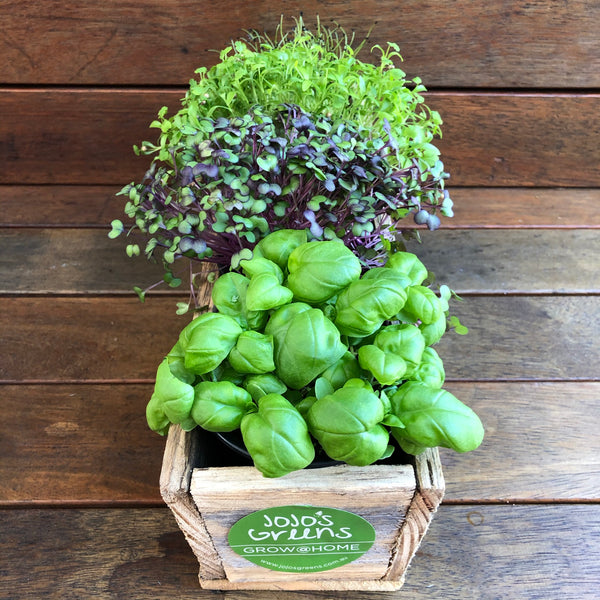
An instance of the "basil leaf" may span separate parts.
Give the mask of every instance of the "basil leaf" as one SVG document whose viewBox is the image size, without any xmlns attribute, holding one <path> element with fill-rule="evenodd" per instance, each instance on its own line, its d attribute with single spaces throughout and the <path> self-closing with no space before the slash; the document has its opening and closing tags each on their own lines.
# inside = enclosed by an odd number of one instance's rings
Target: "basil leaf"
<svg viewBox="0 0 600 600">
<path fill-rule="evenodd" d="M 419 329 L 413 325 L 407 324 L 383 326 L 374 338 L 373 344 L 378 347 L 386 353 L 394 354 L 399 356 L 405 360 L 407 364 L 406 376 L 409 378 L 421 362 L 423 352 L 425 348 L 425 341 Z"/>
<path fill-rule="evenodd" d="M 254 401 L 258 401 L 261 397 L 272 393 L 283 394 L 287 391 L 287 386 L 279 379 L 275 375 L 267 373 L 268 374 L 255 375 L 251 375 L 244 380 L 243 386 L 251 395 Z"/>
<path fill-rule="evenodd" d="M 315 308 L 307 310 L 298 310 L 287 320 L 278 318 L 277 313 L 272 318 L 276 319 L 274 325 L 269 322 L 265 331 L 273 336 L 274 344 L 274 360 L 278 375 L 287 386 L 294 389 L 300 389 L 308 384 L 326 369 L 336 362 L 349 350 L 341 341 L 339 332 L 333 323 L 325 317 L 322 311 Z"/>
<path fill-rule="evenodd" d="M 341 242 L 337 241 L 313 241 L 304 244 L 296 248 L 289 256 L 288 265 L 289 272 L 287 285 L 292 291 L 296 300 L 313 304 L 321 304 L 334 296 L 353 281 L 359 279 L 361 272 L 361 263 L 354 253 Z"/>
<path fill-rule="evenodd" d="M 358 358 L 361 368 L 369 371 L 377 380 L 382 385 L 392 385 L 401 380 L 405 373 L 407 368 L 407 362 L 399 355 L 385 352 L 375 345 L 366 345 L 360 347 L 358 351 Z"/>
<path fill-rule="evenodd" d="M 409 277 L 413 285 L 419 285 L 427 278 L 428 274 L 427 269 L 417 256 L 408 252 L 396 252 L 389 257 L 384 267 L 390 268 Z"/>
<path fill-rule="evenodd" d="M 382 458 L 388 448 L 389 436 L 387 429 L 380 424 L 385 417 L 384 405 L 379 397 L 367 388 L 349 385 L 335 391 L 334 393 L 317 400 L 313 403 L 307 414 L 307 420 L 311 434 L 317 439 L 329 457 L 356 466 L 365 466 Z"/>
<path fill-rule="evenodd" d="M 290 255 L 294 249 L 302 244 L 307 242 L 307 234 L 306 230 L 281 229 L 283 230 L 276 230 L 260 240 L 254 249 L 254 256 L 266 258 L 276 263 L 283 271 L 287 271 L 288 260 Z"/>
<path fill-rule="evenodd" d="M 242 332 L 242 328 L 233 317 L 217 313 L 204 313 L 187 325 L 181 333 L 179 338 L 185 353 L 185 369 L 197 374 L 204 374 L 213 370 L 221 364 L 226 358 L 236 342 L 238 337 Z"/>
<path fill-rule="evenodd" d="M 195 386 L 195 396 L 191 414 L 192 419 L 205 430 L 215 432 L 228 432 L 239 428 L 243 417 L 250 411 L 255 410 L 255 406 L 249 393 L 245 390 L 228 381 L 211 382 L 203 381 Z"/>
<path fill-rule="evenodd" d="M 444 313 L 441 301 L 432 290 L 426 287 L 418 285 L 409 287 L 407 291 L 407 297 L 406 302 L 402 310 L 404 314 L 412 315 L 412 322 L 420 321 L 426 324 L 431 324 L 440 318 Z"/>
<path fill-rule="evenodd" d="M 239 373 L 245 374 L 248 373 L 258 374 L 267 373 L 274 370 L 275 366 L 273 360 L 273 340 L 272 336 L 259 333 L 255 331 L 246 331 L 241 333 L 237 340 L 236 344 L 229 354 L 228 359 L 231 366 Z"/>
<path fill-rule="evenodd" d="M 383 274 L 376 277 L 365 278 L 352 282 L 338 295 L 335 306 L 336 310 L 336 316 L 335 323 L 342 334 L 355 337 L 365 337 L 370 335 L 380 328 L 384 321 L 392 318 L 401 310 L 407 300 L 407 294 L 402 284 L 408 280 L 401 274 L 397 274 L 390 270 L 381 269 Z"/>
<path fill-rule="evenodd" d="M 168 359 L 164 358 L 157 370 L 153 397 L 157 398 L 164 413 L 171 423 L 181 423 L 188 418 L 192 407 L 194 395 L 194 390 L 192 386 L 173 375 L 169 366 Z"/>
<path fill-rule="evenodd" d="M 360 367 L 356 358 L 352 352 L 347 351 L 339 360 L 322 372 L 321 377 L 329 381 L 334 390 L 341 388 L 350 379 L 360 377 Z"/>
<path fill-rule="evenodd" d="M 412 375 L 410 379 L 419 381 L 434 389 L 438 389 L 443 386 L 445 379 L 445 372 L 442 360 L 433 348 L 427 347 L 423 353 L 421 363 Z"/>
<path fill-rule="evenodd" d="M 402 385 L 391 397 L 392 411 L 405 425 L 404 429 L 392 429 L 392 433 L 406 452 L 409 447 L 414 451 L 428 447 L 440 446 L 450 448 L 461 453 L 473 450 L 481 444 L 484 436 L 484 427 L 475 412 L 446 390 L 434 389 L 420 382 L 411 381 Z"/>
<path fill-rule="evenodd" d="M 258 412 L 248 414 L 242 419 L 241 430 L 243 439 L 257 469 L 267 477 L 279 477 L 295 470 L 303 469 L 314 460 L 315 450 L 305 421 L 302 416 L 292 404 L 282 396 L 277 394 L 269 394 L 261 398 L 258 403 Z"/>
<path fill-rule="evenodd" d="M 261 273 L 251 278 L 247 289 L 246 302 L 247 308 L 252 311 L 261 311 L 274 309 L 291 302 L 293 298 L 293 294 L 291 290 L 281 285 L 279 280 L 275 274 L 271 273 Z"/>
</svg>

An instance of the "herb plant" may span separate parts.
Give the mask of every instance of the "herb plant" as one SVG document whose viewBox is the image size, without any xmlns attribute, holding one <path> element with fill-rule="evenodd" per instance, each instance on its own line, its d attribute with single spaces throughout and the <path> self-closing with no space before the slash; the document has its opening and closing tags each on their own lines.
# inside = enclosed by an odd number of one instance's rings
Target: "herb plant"
<svg viewBox="0 0 600 600">
<path fill-rule="evenodd" d="M 400 57 L 396 44 L 371 48 L 374 64 L 358 58 L 365 42 L 356 46 L 341 28 L 329 29 L 317 24 L 316 32 L 307 31 L 300 19 L 295 29 L 286 35 L 280 27 L 274 40 L 254 32 L 222 51 L 217 66 L 197 70 L 198 80 L 192 80 L 180 109 L 169 117 L 164 106 L 150 127 L 160 130 L 157 142 L 145 141 L 135 152 L 152 156 L 152 163 L 142 182 L 129 184 L 122 189 L 128 222 L 113 221 L 110 237 L 141 232 L 147 239 L 143 251 L 148 258 L 160 257 L 165 268 L 165 282 L 175 288 L 181 281 L 172 268 L 180 257 L 235 266 L 264 235 L 281 228 L 309 229 L 313 239 L 341 239 L 357 253 L 365 266 L 374 266 L 383 259 L 385 246 L 394 243 L 400 231 L 404 233 L 411 227 L 401 220 L 412 212 L 415 223 L 435 229 L 440 225 L 438 213 L 452 217 L 452 202 L 444 186 L 447 176 L 433 140 L 440 134 L 441 116 L 424 105 L 422 93 L 425 89 L 419 78 L 409 82 L 395 63 Z M 130 257 L 143 253 L 136 239 L 126 247 Z"/>
<path fill-rule="evenodd" d="M 267 477 L 278 477 L 311 464 L 319 447 L 332 459 L 354 465 L 368 465 L 392 454 L 391 435 L 405 452 L 416 454 L 428 447 L 445 446 L 462 453 L 478 447 L 484 435 L 478 415 L 442 387 L 445 379 L 442 361 L 433 347 L 447 330 L 449 289 L 441 287 L 439 296 L 423 284 L 428 271 L 415 255 L 405 252 L 393 252 L 384 266 L 364 269 L 356 255 L 339 240 L 310 241 L 307 230 L 279 230 L 259 240 L 250 258 L 241 260 L 238 271 L 230 271 L 216 279 L 212 295 L 215 311 L 202 313 L 182 330 L 176 343 L 158 368 L 154 393 L 147 407 L 148 425 L 163 435 L 174 422 L 187 431 L 199 426 L 209 431 L 226 432 L 240 429 L 245 444 L 259 470 Z"/>
<path fill-rule="evenodd" d="M 448 209 L 449 199 L 444 189 L 444 174 L 438 161 L 434 169 L 422 171 L 416 160 L 403 170 L 396 167 L 398 146 L 388 127 L 384 138 L 373 138 L 371 132 L 353 122 L 336 120 L 323 116 L 314 118 L 296 106 L 283 106 L 273 119 L 257 107 L 242 117 L 210 119 L 202 118 L 198 129 L 173 156 L 173 163 L 150 170 L 142 184 L 127 186 L 122 193 L 128 196 L 125 212 L 149 238 L 144 251 L 149 259 L 159 248 L 167 268 L 181 255 L 228 265 L 244 248 L 250 248 L 270 231 L 283 228 L 298 229 L 308 228 L 315 239 L 340 238 L 359 255 L 364 264 L 374 264 L 383 259 L 382 237 L 393 243 L 398 222 L 411 210 L 429 215 L 439 205 Z"/>
</svg>

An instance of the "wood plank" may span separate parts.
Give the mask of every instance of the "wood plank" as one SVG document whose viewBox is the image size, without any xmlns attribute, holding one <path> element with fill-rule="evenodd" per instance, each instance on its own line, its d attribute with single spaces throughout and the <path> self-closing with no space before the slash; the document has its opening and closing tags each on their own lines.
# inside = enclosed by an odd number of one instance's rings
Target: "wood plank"
<svg viewBox="0 0 600 600">
<path fill-rule="evenodd" d="M 145 406 L 152 392 L 152 383 L 141 385 L 98 384 L 86 385 L 5 385 L 0 388 L 4 417 L 0 426 L 0 452 L 4 460 L 0 483 L 0 506 L 48 504 L 87 504 L 105 505 L 131 503 L 162 504 L 159 493 L 159 477 L 165 440 L 146 427 Z M 446 483 L 445 502 L 593 501 L 600 500 L 600 440 L 596 434 L 600 426 L 600 382 L 545 383 L 541 382 L 467 383 L 450 382 L 443 386 L 479 413 L 486 429 L 486 435 L 481 448 L 464 455 L 442 449 L 442 465 Z M 25 401 L 29 410 L 22 410 Z"/>
<path fill-rule="evenodd" d="M 387 600 L 406 598 L 432 600 L 517 598 L 521 600 L 562 597 L 595 600 L 600 579 L 599 514 L 596 505 L 475 506 L 442 506 L 433 521 L 425 540 L 408 570 L 405 585 L 399 592 L 338 592 L 335 597 L 346 600 Z M 23 597 L 72 599 L 87 598 L 140 600 L 150 598 L 208 599 L 216 597 L 214 592 L 199 589 L 197 578 L 197 562 L 167 509 L 92 510 L 11 510 L 3 513 L 0 547 L 3 558 L 3 585 L 0 589 L 0 599 L 13 599 L 16 588 Z M 331 592 L 241 592 L 226 593 L 228 597 L 244 600 L 306 600 L 331 598 Z"/>
<path fill-rule="evenodd" d="M 439 110 L 444 120 L 443 138 L 438 145 L 442 153 L 442 159 L 455 185 L 506 186 L 514 185 L 540 187 L 555 186 L 590 187 L 597 186 L 600 175 L 600 152 L 594 140 L 600 132 L 600 95 L 560 95 L 461 93 L 449 94 L 430 94 L 427 101 L 431 108 Z"/>
<path fill-rule="evenodd" d="M 3 333 L 0 343 L 0 379 L 9 382 L 46 381 L 146 381 L 153 380 L 159 363 L 177 340 L 178 333 L 189 321 L 190 317 L 175 315 L 175 298 L 154 298 L 142 306 L 137 298 L 6 298 L 0 299 L 0 329 Z"/>
<path fill-rule="evenodd" d="M 599 380 L 600 350 L 598 346 L 598 315 L 600 311 L 600 296 L 576 297 L 532 296 L 493 297 L 468 297 L 462 302 L 452 304 L 452 310 L 469 329 L 467 336 L 445 335 L 436 348 L 443 358 L 448 378 L 458 380 Z"/>
<path fill-rule="evenodd" d="M 41 226 L 47 227 L 51 226 L 104 227 L 114 219 L 123 217 L 123 200 L 115 197 L 121 186 L 83 186 L 55 185 L 43 186 L 19 185 L 17 186 L 0 186 L 0 203 L 2 210 L 0 217 L 0 227 Z"/>
<path fill-rule="evenodd" d="M 547 189 L 525 188 L 467 188 L 450 186 L 449 190 L 454 201 L 454 218 L 443 218 L 443 229 L 462 228 L 600 228 L 600 189 L 554 188 Z M 112 219 L 123 218 L 123 198 L 114 197 L 120 186 L 51 185 L 47 186 L 8 186 L 0 186 L 0 203 L 3 209 L 0 215 L 0 227 L 105 227 Z"/>
<path fill-rule="evenodd" d="M 600 189 L 572 189 L 484 188 L 463 188 L 450 186 L 449 190 L 454 203 L 454 217 L 442 220 L 444 229 L 469 227 L 481 228 L 600 228 Z"/>
<path fill-rule="evenodd" d="M 19 503 L 95 503 L 114 504 L 135 502 L 161 504 L 159 489 L 160 459 L 164 446 L 164 438 L 148 430 L 145 418 L 145 406 L 152 392 L 152 385 L 108 385 L 1 386 L 0 391 L 3 415 L 0 438 L 0 453 L 2 457 L 2 476 L 0 480 L 0 505 Z"/>
<path fill-rule="evenodd" d="M 477 450 L 463 455 L 444 449 L 440 450 L 444 474 L 447 486 L 445 500 L 453 502 L 486 501 L 506 502 L 529 500 L 600 500 L 600 439 L 596 432 L 600 429 L 600 382 L 562 383 L 515 383 L 448 383 L 445 387 L 478 413 L 486 429 L 484 441 Z"/>
<path fill-rule="evenodd" d="M 417 254 L 435 275 L 440 283 L 445 283 L 460 294 L 488 293 L 492 294 L 519 293 L 549 294 L 564 293 L 598 293 L 600 289 L 600 233 L 595 230 L 486 230 L 439 230 L 435 232 L 425 232 L 422 236 L 423 243 L 409 243 L 406 248 Z"/>
<path fill-rule="evenodd" d="M 57 381 L 126 381 L 153 380 L 159 362 L 176 341 L 179 332 L 190 317 L 175 315 L 175 298 L 153 297 L 142 306 L 136 298 L 0 297 L 0 329 L 3 333 L 0 343 L 0 383 Z M 436 346 L 445 363 L 449 380 L 599 380 L 600 350 L 598 343 L 598 315 L 600 311 L 600 296 L 473 296 L 453 305 L 453 311 L 470 330 L 467 336 L 449 334 Z"/>
<path fill-rule="evenodd" d="M 217 4 L 169 0 L 144 0 L 134 4 L 110 0 L 99 4 L 80 3 L 66 5 L 55 1 L 50 11 L 47 5 L 12 1 L 1 3 L 0 16 L 4 31 L 1 48 L 5 59 L 0 67 L 0 79 L 7 83 L 30 84 L 87 84 L 181 85 L 186 82 L 198 66 L 214 64 L 218 56 L 208 50 L 219 50 L 245 30 L 255 28 L 273 33 L 283 11 L 292 25 L 291 17 L 303 13 L 306 23 L 312 26 L 319 14 L 324 25 L 336 20 L 361 40 L 375 23 L 370 42 L 383 44 L 389 40 L 400 44 L 408 76 L 420 75 L 429 86 L 494 87 L 568 87 L 591 88 L 600 86 L 598 66 L 600 48 L 595 26 L 600 17 L 598 4 L 592 0 L 572 0 L 567 3 L 517 1 L 509 5 L 494 3 L 469 3 L 458 8 L 455 3 L 431 1 L 425 7 L 416 0 L 405 0 L 400 12 L 394 0 L 337 0 L 325 3 L 314 0 L 288 1 L 282 7 L 275 3 L 262 1 L 248 4 L 225 0 Z"/>
<path fill-rule="evenodd" d="M 465 93 L 429 93 L 427 103 L 440 112 L 445 122 L 444 137 L 439 143 L 446 168 L 452 175 L 452 184 L 458 186 L 598 187 L 600 183 L 600 154 L 596 142 L 600 129 L 600 95 Z M 0 93 L 0 110 L 4 117 L 0 125 L 0 161 L 3 165 L 0 184 L 102 184 L 120 186 L 142 177 L 149 163 L 147 157 L 135 157 L 130 147 L 146 139 L 156 139 L 156 132 L 147 128 L 162 105 L 168 105 L 175 112 L 184 90 L 11 89 Z"/>
<path fill-rule="evenodd" d="M 417 254 L 436 275 L 439 281 L 448 284 L 458 293 L 600 293 L 600 236 L 596 230 L 440 230 L 432 233 L 424 231 L 422 244 L 410 243 L 408 249 Z M 3 283 L 1 294 L 97 294 L 130 293 L 134 285 L 145 287 L 162 280 L 163 267 L 142 257 L 128 258 L 125 253 L 126 237 L 115 241 L 108 239 L 106 230 L 90 229 L 54 229 L 0 229 L 0 279 Z M 163 285 L 156 289 L 160 292 L 182 294 L 182 288 L 174 290 Z M 185 272 L 189 265 L 186 260 L 177 271 Z"/>
</svg>

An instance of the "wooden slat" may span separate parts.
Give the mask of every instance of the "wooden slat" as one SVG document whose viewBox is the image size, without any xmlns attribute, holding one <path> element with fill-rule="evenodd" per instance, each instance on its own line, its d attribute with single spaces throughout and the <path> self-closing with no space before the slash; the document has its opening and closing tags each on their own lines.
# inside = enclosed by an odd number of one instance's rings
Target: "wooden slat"
<svg viewBox="0 0 600 600">
<path fill-rule="evenodd" d="M 600 500 L 600 438 L 596 433 L 600 428 L 600 383 L 448 383 L 445 387 L 478 413 L 486 429 L 486 435 L 480 448 L 465 455 L 441 449 L 442 464 L 447 487 L 445 501 L 457 502 L 548 500 Z"/>
<path fill-rule="evenodd" d="M 3 458 L 3 474 L 0 480 L 0 506 L 17 506 L 23 504 L 99 504 L 106 505 L 127 503 L 162 504 L 159 493 L 159 476 L 165 440 L 147 428 L 144 410 L 152 392 L 152 383 L 141 385 L 8 385 L 0 387 L 4 415 L 0 427 L 0 454 Z M 596 434 L 600 426 L 600 383 L 450 383 L 444 386 L 478 413 L 486 429 L 485 440 L 479 449 L 465 455 L 442 449 L 442 466 L 446 481 L 445 502 L 564 501 L 600 501 L 600 440 Z"/>
<path fill-rule="evenodd" d="M 3 416 L 0 438 L 0 453 L 2 457 L 2 476 L 0 480 L 0 504 L 29 503 L 71 503 L 86 502 L 110 504 L 128 502 L 160 504 L 159 486 L 160 460 L 164 446 L 164 439 L 148 429 L 145 418 L 145 406 L 152 392 L 152 385 L 104 385 L 0 386 Z"/>
<path fill-rule="evenodd" d="M 547 296 L 533 297 L 466 297 L 462 303 L 452 303 L 452 310 L 469 329 L 469 334 L 464 336 L 446 334 L 436 348 L 443 358 L 449 379 L 509 380 L 555 380 L 600 379 L 600 352 L 597 329 L 600 300 L 600 296 L 564 297 Z"/>
<path fill-rule="evenodd" d="M 526 95 L 476 93 L 470 94 L 433 94 L 428 98 L 429 106 L 440 111 L 445 125 L 442 139 L 439 144 L 446 169 L 450 172 L 455 185 L 503 186 L 560 186 L 583 187 L 597 186 L 600 178 L 600 152 L 594 140 L 600 133 L 600 95 Z"/>
<path fill-rule="evenodd" d="M 472 186 L 595 187 L 600 184 L 600 155 L 596 141 L 600 131 L 600 94 L 583 95 L 470 93 L 439 93 L 431 93 L 426 99 L 431 106 L 440 111 L 445 122 L 443 139 L 439 141 L 443 160 L 455 186 Z M 130 147 L 146 139 L 157 139 L 156 131 L 147 128 L 162 105 L 170 105 L 172 112 L 177 109 L 184 91 L 66 89 L 38 90 L 16 89 L 3 91 L 0 97 L 0 163 L 4 164 L 0 176 L 0 184 L 38 183 L 67 184 L 103 184 L 119 186 L 142 177 L 149 164 L 148 157 L 135 157 Z"/>
<path fill-rule="evenodd" d="M 0 205 L 2 209 L 0 216 L 0 227 L 23 226 L 74 226 L 78 227 L 105 226 L 114 219 L 123 217 L 123 205 L 122 198 L 116 198 L 115 194 L 119 191 L 120 186 L 78 186 L 62 185 L 39 186 L 23 185 L 21 186 L 0 186 Z"/>
<path fill-rule="evenodd" d="M 450 179 L 450 191 L 454 204 L 454 217 L 443 219 L 443 229 L 469 227 L 484 228 L 600 228 L 600 189 L 539 189 L 517 188 L 454 188 Z"/>
<path fill-rule="evenodd" d="M 421 547 L 408 570 L 404 587 L 398 592 L 339 592 L 334 597 L 346 600 L 386 600 L 406 598 L 429 600 L 494 600 L 498 598 L 559 598 L 596 599 L 600 577 L 600 556 L 597 543 L 600 527 L 598 507 L 589 505 L 527 506 L 442 506 L 436 515 Z M 212 599 L 216 593 L 200 590 L 197 580 L 197 562 L 167 509 L 138 510 L 14 510 L 3 514 L 0 548 L 3 558 L 3 585 L 0 589 L 0 599 L 12 600 L 17 588 L 21 597 L 76 599 L 83 598 L 143 600 L 149 598 Z M 226 593 L 237 600 L 307 600 L 332 598 L 331 592 L 242 592 Z"/>
<path fill-rule="evenodd" d="M 600 293 L 600 235 L 595 230 L 493 230 L 439 230 L 434 233 L 424 232 L 422 244 L 410 243 L 407 248 L 416 253 L 437 276 L 439 282 L 447 283 L 458 293 Z M 163 267 L 142 257 L 128 258 L 125 253 L 126 239 L 109 240 L 106 230 L 88 229 L 0 229 L 0 279 L 3 283 L 1 294 L 56 293 L 64 294 L 85 293 L 102 294 L 119 292 L 130 293 L 134 284 L 144 287 L 163 280 Z M 169 292 L 168 286 L 163 285 L 156 290 Z M 186 260 L 178 270 L 184 271 L 188 266 Z M 172 291 L 182 295 L 181 289 Z"/>
<path fill-rule="evenodd" d="M 449 189 L 454 202 L 455 217 L 443 219 L 443 229 L 462 228 L 600 228 L 600 189 L 559 188 L 555 189 L 505 188 L 464 188 L 451 185 Z M 105 227 L 112 219 L 123 218 L 123 198 L 114 196 L 120 186 L 53 186 L 8 186 L 0 186 L 0 227 Z"/>
<path fill-rule="evenodd" d="M 175 315 L 175 298 L 152 298 L 142 306 L 136 298 L 0 298 L 0 330 L 3 334 L 0 343 L 0 382 L 41 381 L 153 380 L 159 362 L 176 341 L 179 331 L 190 318 Z M 599 380 L 600 348 L 598 344 L 597 317 L 600 312 L 600 296 L 515 296 L 511 297 L 475 296 L 453 304 L 453 311 L 470 329 L 468 336 L 447 334 L 437 347 L 445 362 L 448 378 L 456 380 Z"/>
<path fill-rule="evenodd" d="M 600 233 L 594 230 L 500 230 L 441 230 L 423 233 L 421 244 L 413 243 L 407 244 L 407 248 L 418 255 L 427 267 L 436 274 L 439 283 L 445 283 L 460 294 L 481 293 L 600 293 Z"/>
<path fill-rule="evenodd" d="M 600 49 L 595 26 L 600 17 L 598 4 L 592 0 L 573 0 L 567 3 L 518 1 L 507 5 L 499 3 L 466 3 L 458 8 L 455 3 L 429 2 L 425 8 L 418 0 L 403 1 L 401 11 L 393 0 L 340 0 L 324 3 L 315 0 L 289 1 L 277 8 L 270 2 L 239 3 L 234 0 L 223 0 L 219 3 L 146 0 L 134 4 L 110 0 L 103 3 L 43 3 L 3 2 L 0 11 L 4 32 L 1 48 L 5 59 L 0 68 L 0 79 L 6 83 L 81 84 L 181 84 L 186 82 L 198 66 L 214 64 L 218 56 L 208 50 L 219 50 L 247 29 L 274 31 L 283 12 L 289 20 L 303 12 L 307 24 L 312 27 L 318 14 L 325 25 L 335 19 L 349 31 L 355 30 L 359 41 L 375 23 L 370 43 L 384 43 L 389 40 L 399 44 L 405 60 L 403 66 L 410 76 L 420 75 L 429 86 L 540 87 L 598 87 L 600 83 L 598 64 Z"/>
</svg>

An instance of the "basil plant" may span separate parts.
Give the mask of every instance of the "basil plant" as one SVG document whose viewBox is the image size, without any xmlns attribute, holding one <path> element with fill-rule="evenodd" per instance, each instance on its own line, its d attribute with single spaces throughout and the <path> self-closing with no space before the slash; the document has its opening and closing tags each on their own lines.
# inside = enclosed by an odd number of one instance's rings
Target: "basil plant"
<svg viewBox="0 0 600 600">
<path fill-rule="evenodd" d="M 416 455 L 429 447 L 442 446 L 462 453 L 479 447 L 485 431 L 476 413 L 443 388 L 445 376 L 442 360 L 433 347 L 447 330 L 449 289 L 442 287 L 439 295 L 426 285 L 427 269 L 414 254 L 399 251 L 390 255 L 384 266 L 365 269 L 355 254 L 341 241 L 310 241 L 306 230 L 281 230 L 268 235 L 255 246 L 252 257 L 241 261 L 238 270 L 223 273 L 215 282 L 212 292 L 213 311 L 200 314 L 182 330 L 176 343 L 158 367 L 154 392 L 146 408 L 149 428 L 164 435 L 173 422 L 188 431 L 197 426 L 212 432 L 239 431 L 256 467 L 267 477 L 278 477 L 309 466 L 319 452 L 334 460 L 361 467 L 389 457 L 398 446 L 405 452 Z"/>
</svg>

